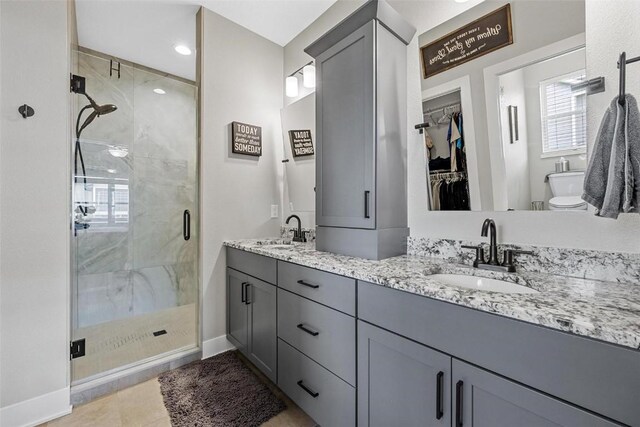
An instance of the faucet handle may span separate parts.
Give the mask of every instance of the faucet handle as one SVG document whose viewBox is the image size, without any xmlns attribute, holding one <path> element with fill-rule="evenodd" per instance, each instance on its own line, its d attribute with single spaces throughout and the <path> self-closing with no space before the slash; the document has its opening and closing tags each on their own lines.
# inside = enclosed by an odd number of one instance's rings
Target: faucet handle
<svg viewBox="0 0 640 427">
<path fill-rule="evenodd" d="M 534 253 L 533 251 L 529 251 L 513 249 L 504 250 L 503 261 L 502 265 L 509 268 L 510 273 L 515 271 L 514 260 L 514 255 L 533 255 Z"/>
<path fill-rule="evenodd" d="M 476 257 L 474 261 L 473 266 L 477 268 L 479 264 L 483 264 L 485 263 L 484 254 L 484 248 L 480 245 L 473 246 L 471 245 L 462 245 L 461 248 L 466 249 L 471 249 L 476 251 Z"/>
</svg>

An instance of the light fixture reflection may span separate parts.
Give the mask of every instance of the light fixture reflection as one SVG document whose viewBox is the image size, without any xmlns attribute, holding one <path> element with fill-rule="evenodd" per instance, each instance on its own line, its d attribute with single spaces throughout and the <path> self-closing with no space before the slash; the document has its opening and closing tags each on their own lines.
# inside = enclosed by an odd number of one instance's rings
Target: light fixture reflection
<svg viewBox="0 0 640 427">
<path fill-rule="evenodd" d="M 311 65 L 306 65 L 303 69 L 303 86 L 306 88 L 314 88 L 316 84 L 316 79 L 315 66 Z"/>
<path fill-rule="evenodd" d="M 191 55 L 192 52 L 190 48 L 185 45 L 179 44 L 180 45 L 176 45 L 174 48 L 176 52 L 182 55 Z"/>
<path fill-rule="evenodd" d="M 113 156 L 119 158 L 123 158 L 127 156 L 128 154 L 128 149 L 127 147 L 119 146 L 111 146 L 108 148 L 108 152 Z"/>
<path fill-rule="evenodd" d="M 286 78 L 285 85 L 285 92 L 287 97 L 294 97 L 298 96 L 298 79 L 294 76 L 290 76 Z"/>
</svg>

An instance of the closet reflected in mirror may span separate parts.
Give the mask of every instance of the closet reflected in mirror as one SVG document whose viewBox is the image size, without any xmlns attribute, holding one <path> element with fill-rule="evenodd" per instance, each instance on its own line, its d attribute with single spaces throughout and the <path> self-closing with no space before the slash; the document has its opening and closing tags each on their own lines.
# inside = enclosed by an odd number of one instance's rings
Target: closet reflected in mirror
<svg viewBox="0 0 640 427">
<path fill-rule="evenodd" d="M 580 199 L 587 160 L 586 103 L 588 74 L 585 61 L 585 1 L 537 1 L 517 0 L 509 2 L 488 0 L 419 36 L 423 122 L 416 126 L 422 132 L 429 199 L 427 203 L 430 210 L 483 210 L 488 211 L 529 210 L 586 211 L 587 204 Z"/>
</svg>

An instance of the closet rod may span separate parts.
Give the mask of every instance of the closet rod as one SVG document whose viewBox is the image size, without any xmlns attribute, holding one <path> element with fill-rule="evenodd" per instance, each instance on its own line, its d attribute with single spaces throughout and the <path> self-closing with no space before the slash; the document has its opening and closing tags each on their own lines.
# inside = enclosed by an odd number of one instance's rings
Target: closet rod
<svg viewBox="0 0 640 427">
<path fill-rule="evenodd" d="M 428 115 L 433 114 L 437 112 L 443 112 L 447 109 L 452 107 L 456 107 L 460 108 L 461 104 L 462 103 L 457 102 L 440 107 L 424 112 L 423 115 Z"/>
<path fill-rule="evenodd" d="M 619 94 L 618 103 L 624 106 L 626 101 L 626 65 L 636 62 L 640 61 L 640 56 L 626 60 L 626 52 L 621 52 L 617 66 L 620 71 L 619 74 Z"/>
</svg>

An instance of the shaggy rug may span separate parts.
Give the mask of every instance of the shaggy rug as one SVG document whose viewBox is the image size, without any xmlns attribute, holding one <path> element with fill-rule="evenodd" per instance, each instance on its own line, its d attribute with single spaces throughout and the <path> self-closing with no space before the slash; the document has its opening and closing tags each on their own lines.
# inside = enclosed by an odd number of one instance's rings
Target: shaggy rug
<svg viewBox="0 0 640 427">
<path fill-rule="evenodd" d="M 248 427 L 259 426 L 285 409 L 286 405 L 272 393 L 268 387 L 240 360 L 235 351 L 229 351 L 210 358 L 192 363 L 161 375 L 159 379 L 165 406 L 170 414 L 172 427 L 214 427 L 221 426 L 230 427 L 237 426 Z"/>
</svg>

